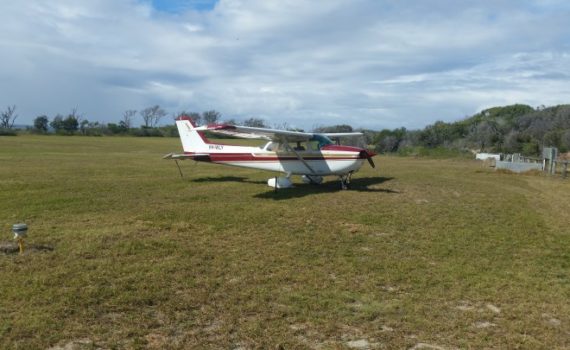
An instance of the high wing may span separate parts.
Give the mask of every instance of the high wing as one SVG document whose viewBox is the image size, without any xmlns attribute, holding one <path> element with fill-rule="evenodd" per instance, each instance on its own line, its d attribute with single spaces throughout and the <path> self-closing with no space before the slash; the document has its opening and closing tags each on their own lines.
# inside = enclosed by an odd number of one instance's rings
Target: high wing
<svg viewBox="0 0 570 350">
<path fill-rule="evenodd" d="M 213 125 L 209 125 L 198 127 L 194 130 L 199 131 L 201 130 L 243 138 L 252 138 L 269 140 L 274 141 L 282 141 L 286 140 L 289 142 L 298 142 L 310 140 L 314 134 L 310 133 L 274 129 L 251 127 L 222 124 L 215 124 Z"/>
<path fill-rule="evenodd" d="M 351 137 L 357 136 L 361 136 L 364 134 L 360 132 L 347 132 L 345 133 L 320 133 L 320 135 L 323 135 L 332 138 Z"/>
<path fill-rule="evenodd" d="M 320 135 L 337 138 L 342 137 L 359 136 L 363 133 L 312 133 L 263 128 L 241 126 L 222 124 L 215 124 L 198 127 L 194 130 L 201 131 L 207 131 L 215 133 L 229 135 L 240 138 L 261 139 L 276 141 L 299 142 L 311 140 L 316 135 Z"/>
</svg>

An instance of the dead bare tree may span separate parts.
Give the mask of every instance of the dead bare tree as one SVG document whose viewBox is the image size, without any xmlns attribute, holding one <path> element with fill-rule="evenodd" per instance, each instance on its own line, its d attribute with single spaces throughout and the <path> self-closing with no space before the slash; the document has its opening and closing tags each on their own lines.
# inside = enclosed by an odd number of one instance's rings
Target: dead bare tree
<svg viewBox="0 0 570 350">
<path fill-rule="evenodd" d="M 189 112 L 184 110 L 175 114 L 174 117 L 175 120 L 180 117 L 182 116 L 186 116 L 191 118 L 196 125 L 200 125 L 202 117 L 201 117 L 200 113 L 194 112 Z"/>
<path fill-rule="evenodd" d="M 12 106 L 8 106 L 7 109 L 0 114 L 0 128 L 9 129 L 11 129 L 13 126 L 17 117 L 18 117 L 16 113 L 15 115 L 16 106 L 14 105 Z"/>
<path fill-rule="evenodd" d="M 214 110 L 209 110 L 211 111 L 206 111 L 202 113 L 202 120 L 204 124 L 214 124 L 219 122 L 221 118 L 221 114 L 218 112 Z"/>
<path fill-rule="evenodd" d="M 145 127 L 156 127 L 159 122 L 163 117 L 167 115 L 167 113 L 158 105 L 154 105 L 156 106 L 149 107 L 142 110 L 139 113 L 143 119 L 144 123 L 145 123 Z"/>
<path fill-rule="evenodd" d="M 130 129 L 132 125 L 132 121 L 137 112 L 137 110 L 126 110 L 123 114 L 123 116 L 121 122 L 120 122 L 125 129 Z"/>
</svg>

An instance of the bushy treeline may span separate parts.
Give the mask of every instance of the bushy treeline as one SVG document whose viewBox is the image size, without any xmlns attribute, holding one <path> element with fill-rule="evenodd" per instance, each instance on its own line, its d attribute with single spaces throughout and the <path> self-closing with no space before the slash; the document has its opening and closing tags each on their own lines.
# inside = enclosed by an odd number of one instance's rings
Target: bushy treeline
<svg viewBox="0 0 570 350">
<path fill-rule="evenodd" d="M 134 110 L 126 110 L 117 122 L 103 123 L 96 121 L 90 121 L 74 109 L 68 115 L 57 114 L 51 119 L 45 115 L 38 116 L 34 119 L 33 126 L 26 131 L 38 134 L 77 135 L 90 136 L 129 135 L 133 136 L 156 137 L 178 137 L 178 132 L 175 124 L 165 125 L 159 125 L 160 121 L 169 114 L 159 106 L 155 105 L 144 109 L 140 111 Z M 206 124 L 221 122 L 221 114 L 215 110 L 211 110 L 201 113 L 181 111 L 172 115 L 173 119 L 181 115 L 186 115 L 192 117 L 197 124 L 208 123 Z M 135 126 L 135 123 L 140 116 L 139 122 L 140 126 Z M 249 121 L 259 121 L 259 120 L 253 118 Z"/>
<path fill-rule="evenodd" d="M 538 155 L 542 147 L 557 147 L 563 152 L 570 152 L 570 105 L 563 105 L 533 108 L 527 105 L 518 104 L 502 107 L 493 107 L 459 121 L 449 123 L 438 121 L 422 130 L 408 130 L 404 128 L 378 130 L 357 130 L 364 133 L 367 145 L 372 145 L 378 152 L 384 153 L 449 155 L 454 152 L 483 151 L 491 152 L 520 153 L 528 155 Z M 36 117 L 30 132 L 46 134 L 81 135 L 90 136 L 117 135 L 173 137 L 179 136 L 175 124 L 159 126 L 160 121 L 169 114 L 159 106 L 155 105 L 141 110 L 126 110 L 116 123 L 104 123 L 90 121 L 74 109 L 67 115 L 57 115 L 52 118 L 43 115 Z M 199 125 L 220 123 L 237 124 L 253 127 L 269 127 L 262 118 L 250 118 L 239 123 L 232 119 L 222 119 L 222 115 L 214 110 L 199 112 L 181 111 L 170 116 L 174 119 L 181 115 L 189 116 Z M 14 135 L 14 122 L 17 117 L 15 105 L 0 113 L 0 135 Z M 349 124 L 315 127 L 313 131 L 326 133 L 355 131 Z M 301 131 L 284 123 L 272 126 L 275 128 Z M 138 127 L 134 126 L 136 118 L 140 118 Z"/>
<path fill-rule="evenodd" d="M 509 106 L 491 108 L 459 121 L 448 123 L 440 121 L 428 126 L 422 130 L 408 130 L 402 128 L 377 132 L 373 137 L 372 142 L 375 146 L 377 151 L 385 153 L 394 152 L 406 154 L 417 152 L 419 148 L 430 149 L 442 149 L 462 151 L 475 150 L 479 151 L 513 153 L 522 153 L 530 156 L 539 154 L 542 147 L 557 147 L 563 152 L 570 151 L 570 105 L 560 105 L 552 107 L 545 107 L 533 108 L 527 105 L 516 104 Z"/>
<path fill-rule="evenodd" d="M 45 115 L 38 116 L 34 119 L 33 126 L 26 131 L 38 134 L 76 135 L 91 136 L 125 135 L 151 137 L 178 137 L 178 131 L 174 123 L 167 125 L 159 125 L 160 121 L 169 114 L 159 106 L 155 105 L 139 111 L 135 110 L 126 110 L 118 121 L 113 123 L 103 123 L 96 121 L 90 121 L 74 109 L 68 115 L 57 114 L 51 119 Z M 183 115 L 191 117 L 197 125 L 222 123 L 231 124 L 238 124 L 234 119 L 222 120 L 222 114 L 214 110 L 210 110 L 200 113 L 196 112 L 182 111 L 172 114 L 173 120 Z M 12 115 L 14 114 L 15 106 L 9 108 L 1 116 L 5 116 L 0 119 L 0 133 L 3 129 L 6 135 L 15 135 L 16 131 L 12 129 L 13 123 Z M 268 127 L 263 119 L 253 117 L 240 123 L 244 125 L 254 127 Z M 140 126 L 134 126 L 135 122 L 139 117 Z"/>
</svg>

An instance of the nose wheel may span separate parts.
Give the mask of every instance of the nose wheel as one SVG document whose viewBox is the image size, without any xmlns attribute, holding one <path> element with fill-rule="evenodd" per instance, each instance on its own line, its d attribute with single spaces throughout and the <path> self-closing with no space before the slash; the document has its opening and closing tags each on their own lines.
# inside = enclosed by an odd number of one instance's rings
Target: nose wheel
<svg viewBox="0 0 570 350">
<path fill-rule="evenodd" d="M 341 188 L 342 190 L 346 190 L 350 188 L 351 177 L 352 177 L 353 172 L 350 172 L 347 174 L 339 176 L 340 180 Z"/>
</svg>

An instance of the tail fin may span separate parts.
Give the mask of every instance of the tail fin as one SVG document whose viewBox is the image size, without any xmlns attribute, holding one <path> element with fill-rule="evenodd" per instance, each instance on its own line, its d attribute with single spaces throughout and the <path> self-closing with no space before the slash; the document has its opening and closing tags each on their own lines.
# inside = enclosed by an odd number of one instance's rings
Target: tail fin
<svg viewBox="0 0 570 350">
<path fill-rule="evenodd" d="M 191 118 L 186 116 L 181 116 L 176 120 L 176 124 L 178 129 L 184 152 L 188 152 L 197 153 L 208 151 L 207 140 L 200 134 L 195 130 L 196 126 Z"/>
</svg>

